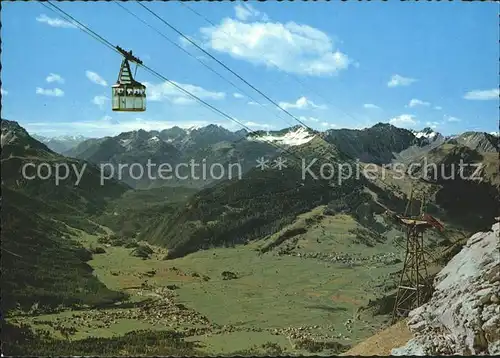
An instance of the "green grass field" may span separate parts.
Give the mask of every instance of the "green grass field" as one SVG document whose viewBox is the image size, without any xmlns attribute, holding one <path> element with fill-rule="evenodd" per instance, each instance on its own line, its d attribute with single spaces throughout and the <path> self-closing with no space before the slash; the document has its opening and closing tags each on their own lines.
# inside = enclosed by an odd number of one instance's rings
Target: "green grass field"
<svg viewBox="0 0 500 358">
<path fill-rule="evenodd" d="M 263 254 L 257 249 L 280 236 L 280 232 L 261 241 L 232 248 L 220 248 L 200 251 L 175 260 L 163 260 L 167 250 L 156 247 L 150 259 L 142 259 L 131 255 L 131 249 L 106 245 L 102 254 L 94 254 L 90 263 L 98 279 L 111 289 L 124 291 L 131 295 L 128 301 L 109 307 L 76 311 L 66 311 L 41 316 L 13 317 L 12 323 L 28 323 L 35 328 L 49 330 L 55 337 L 77 340 L 93 336 L 104 337 L 119 336 L 138 329 L 156 330 L 171 329 L 184 332 L 187 340 L 199 342 L 202 351 L 208 354 L 229 354 L 237 352 L 267 352 L 263 345 L 272 343 L 284 352 L 308 354 L 298 342 L 309 337 L 319 342 L 339 342 L 345 345 L 352 345 L 369 336 L 386 324 L 386 317 L 359 313 L 358 309 L 379 295 L 380 288 L 387 283 L 388 274 L 401 268 L 396 264 L 388 265 L 368 260 L 356 265 L 305 256 L 305 253 L 347 254 L 358 257 L 370 257 L 397 250 L 387 242 L 370 247 L 362 243 L 354 243 L 356 235 L 349 231 L 360 227 L 350 216 L 324 216 L 320 207 L 300 217 L 284 231 L 303 226 L 306 231 L 295 237 L 295 245 L 290 255 L 278 255 L 279 247 L 289 244 L 288 240 Z M 80 231 L 77 240 L 89 248 L 100 246 L 97 237 Z M 233 272 L 237 278 L 227 280 L 222 276 L 223 271 Z M 66 335 L 62 327 L 75 327 L 76 331 Z M 324 355 L 336 352 L 326 349 Z M 347 320 L 353 320 L 352 324 L 346 326 Z"/>
</svg>

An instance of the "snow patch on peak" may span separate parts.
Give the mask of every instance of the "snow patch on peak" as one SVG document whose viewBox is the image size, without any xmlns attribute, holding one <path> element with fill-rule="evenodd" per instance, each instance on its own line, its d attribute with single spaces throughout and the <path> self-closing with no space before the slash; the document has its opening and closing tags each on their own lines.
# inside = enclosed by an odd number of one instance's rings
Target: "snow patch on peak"
<svg viewBox="0 0 500 358">
<path fill-rule="evenodd" d="M 202 127 L 198 125 L 194 125 L 194 126 L 189 127 L 185 130 L 188 132 L 191 132 L 192 131 L 201 129 Z"/>
<path fill-rule="evenodd" d="M 425 129 L 422 131 L 412 131 L 413 134 L 418 138 L 426 138 L 430 139 L 435 137 L 437 134 L 437 133 L 431 130 L 425 130 Z"/>
<path fill-rule="evenodd" d="M 270 142 L 283 145 L 290 146 L 298 146 L 307 143 L 313 139 L 316 136 L 312 134 L 304 127 L 300 127 L 290 131 L 282 135 L 274 135 L 269 132 L 264 135 L 250 137 L 247 139 L 254 141 L 261 141 Z"/>
<path fill-rule="evenodd" d="M 34 138 L 43 142 L 48 143 L 56 141 L 64 141 L 62 142 L 69 141 L 77 141 L 81 142 L 89 138 L 86 137 L 81 135 L 65 135 L 49 137 L 34 135 Z"/>
<path fill-rule="evenodd" d="M 157 137 L 159 136 L 154 136 L 150 138 L 149 141 L 154 142 L 158 142 L 161 140 Z"/>
<path fill-rule="evenodd" d="M 51 139 L 66 140 L 84 140 L 87 138 L 81 135 L 64 135 L 62 136 L 54 137 Z"/>
<path fill-rule="evenodd" d="M 132 141 L 132 139 L 128 138 L 130 139 L 123 139 L 119 140 L 120 145 L 124 146 L 122 147 L 127 147 Z"/>
</svg>

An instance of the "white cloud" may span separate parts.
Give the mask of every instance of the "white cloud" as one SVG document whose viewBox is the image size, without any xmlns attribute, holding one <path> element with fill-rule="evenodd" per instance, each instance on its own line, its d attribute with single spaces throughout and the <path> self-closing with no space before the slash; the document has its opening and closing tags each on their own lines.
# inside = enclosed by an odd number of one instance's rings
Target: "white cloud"
<svg viewBox="0 0 500 358">
<path fill-rule="evenodd" d="M 189 39 L 184 38 L 186 37 L 179 36 L 179 40 L 182 46 L 185 48 L 192 46 L 194 45 L 188 40 L 195 42 L 195 39 L 191 36 L 185 36 Z M 207 59 L 203 56 L 201 55 L 196 57 L 201 60 L 203 59 Z"/>
<path fill-rule="evenodd" d="M 459 122 L 462 120 L 458 118 L 453 116 L 445 115 L 444 114 L 444 119 L 448 122 Z"/>
<path fill-rule="evenodd" d="M 196 100 L 192 98 L 188 97 L 175 97 L 170 99 L 171 103 L 179 105 L 188 105 L 195 104 L 196 102 Z"/>
<path fill-rule="evenodd" d="M 248 105 L 257 106 L 265 107 L 268 105 L 265 103 L 260 103 L 253 101 L 248 101 L 247 103 Z"/>
<path fill-rule="evenodd" d="M 45 89 L 38 87 L 36 89 L 36 94 L 48 96 L 60 97 L 64 96 L 64 91 L 58 88 L 50 89 Z"/>
<path fill-rule="evenodd" d="M 117 125 L 121 123 L 116 119 L 115 119 L 112 117 L 108 115 L 106 115 L 100 120 L 107 122 L 112 123 L 110 124 Z"/>
<path fill-rule="evenodd" d="M 103 109 L 107 102 L 107 101 L 111 100 L 106 96 L 95 96 L 91 102 L 98 106 L 102 109 Z"/>
<path fill-rule="evenodd" d="M 36 18 L 36 21 L 43 23 L 45 23 L 50 26 L 54 27 L 65 28 L 76 28 L 78 27 L 74 24 L 65 20 L 58 18 L 51 18 L 44 14 L 42 14 Z"/>
<path fill-rule="evenodd" d="M 246 4 L 242 4 L 242 5 L 239 4 L 235 6 L 235 14 L 236 18 L 242 21 L 245 21 L 251 18 L 259 18 L 264 21 L 267 21 L 268 19 L 267 15 L 264 13 L 262 13 L 250 5 Z"/>
<path fill-rule="evenodd" d="M 431 128 L 432 129 L 436 129 L 440 124 L 439 122 L 433 121 L 428 121 L 427 123 L 426 121 L 426 126 Z"/>
<path fill-rule="evenodd" d="M 305 122 L 319 122 L 319 119 L 314 117 L 299 116 L 298 118 L 302 121 Z"/>
<path fill-rule="evenodd" d="M 291 22 L 286 23 L 272 22 L 265 21 L 248 23 L 233 19 L 224 18 L 219 25 L 200 29 L 203 40 L 205 46 L 222 53 L 226 53 L 235 58 L 244 60 L 257 65 L 263 65 L 289 73 L 303 74 L 313 76 L 332 75 L 348 68 L 352 61 L 348 56 L 335 48 L 333 41 L 327 34 L 316 28 Z"/>
<path fill-rule="evenodd" d="M 410 108 L 418 106 L 430 106 L 430 104 L 431 103 L 427 102 L 417 99 L 411 99 L 408 105 Z"/>
<path fill-rule="evenodd" d="M 90 81 L 94 83 L 102 86 L 106 86 L 108 85 L 106 81 L 98 74 L 94 72 L 86 70 L 86 76 Z"/>
<path fill-rule="evenodd" d="M 147 90 L 147 96 L 150 101 L 169 101 L 172 103 L 182 105 L 192 104 L 197 101 L 181 91 L 168 82 L 164 82 L 159 84 L 145 83 Z M 172 81 L 177 85 L 201 99 L 206 100 L 210 99 L 213 100 L 221 100 L 225 98 L 226 94 L 223 92 L 216 92 L 210 91 L 198 86 L 190 84 L 184 84 Z"/>
<path fill-rule="evenodd" d="M 239 93 L 233 93 L 233 97 L 239 99 L 244 98 L 245 96 Z"/>
<path fill-rule="evenodd" d="M 418 122 L 414 119 L 415 117 L 414 115 L 408 114 L 404 114 L 397 116 L 389 120 L 389 123 L 395 126 L 412 126 L 417 124 Z"/>
<path fill-rule="evenodd" d="M 0 92 L 2 96 L 4 96 L 8 94 L 8 91 L 3 89 L 4 88 L 0 88 Z"/>
<path fill-rule="evenodd" d="M 55 82 L 58 83 L 62 84 L 65 82 L 64 78 L 63 78 L 58 74 L 51 73 L 46 77 L 46 81 L 49 83 Z"/>
<path fill-rule="evenodd" d="M 407 86 L 408 86 L 417 81 L 416 79 L 405 77 L 404 77 L 400 75 L 396 74 L 392 76 L 390 80 L 387 84 L 388 87 Z"/>
<path fill-rule="evenodd" d="M 252 130 L 252 127 L 261 128 L 269 129 L 274 127 L 273 126 L 268 124 L 262 124 L 254 122 L 249 121 L 249 122 L 244 123 L 245 125 L 246 126 L 251 128 Z"/>
<path fill-rule="evenodd" d="M 437 110 L 442 110 L 442 107 L 440 106 L 435 106 L 434 109 Z"/>
<path fill-rule="evenodd" d="M 279 102 L 279 106 L 286 110 L 289 109 L 299 109 L 303 110 L 308 109 L 325 109 L 328 107 L 325 105 L 318 105 L 313 102 L 313 101 L 309 100 L 305 97 L 299 97 L 301 98 L 297 99 L 295 103 L 281 102 Z"/>
<path fill-rule="evenodd" d="M 466 93 L 463 98 L 467 100 L 498 100 L 500 95 L 500 90 L 498 89 L 492 89 L 490 90 L 474 90 Z"/>
<path fill-rule="evenodd" d="M 367 103 L 369 104 L 364 104 L 363 107 L 367 109 L 381 109 L 380 107 L 374 104 L 373 104 Z"/>
<path fill-rule="evenodd" d="M 332 128 L 336 127 L 336 125 L 331 123 L 326 122 L 322 122 L 321 125 L 324 127 Z"/>
</svg>

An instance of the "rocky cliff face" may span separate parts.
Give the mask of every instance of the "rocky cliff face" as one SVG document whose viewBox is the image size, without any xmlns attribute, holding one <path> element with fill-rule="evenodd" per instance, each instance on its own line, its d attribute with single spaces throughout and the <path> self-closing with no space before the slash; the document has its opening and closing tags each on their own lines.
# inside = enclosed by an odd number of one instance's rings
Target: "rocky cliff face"
<svg viewBox="0 0 500 358">
<path fill-rule="evenodd" d="M 498 152 L 499 145 L 499 141 L 498 137 L 492 135 L 487 133 L 481 132 L 466 132 L 453 139 L 458 143 L 466 146 L 479 152 Z"/>
<path fill-rule="evenodd" d="M 463 355 L 500 354 L 500 223 L 497 222 L 490 232 L 479 232 L 472 236 L 460 253 L 456 255 L 436 277 L 435 282 L 435 291 L 430 301 L 424 305 L 410 312 L 408 325 L 414 336 L 405 346 L 391 350 L 393 355 L 441 355 L 456 354 Z"/>
</svg>

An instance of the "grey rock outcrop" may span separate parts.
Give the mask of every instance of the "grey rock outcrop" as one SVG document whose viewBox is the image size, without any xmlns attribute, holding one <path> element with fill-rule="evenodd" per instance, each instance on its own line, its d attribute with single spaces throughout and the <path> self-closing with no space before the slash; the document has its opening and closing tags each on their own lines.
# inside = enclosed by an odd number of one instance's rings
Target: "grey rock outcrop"
<svg viewBox="0 0 500 358">
<path fill-rule="evenodd" d="M 393 355 L 447 355 L 451 354 L 466 355 L 500 355 L 500 347 L 500 222 L 492 225 L 492 231 L 475 233 L 468 241 L 466 245 L 447 265 L 435 278 L 435 292 L 429 302 L 410 312 L 409 316 L 408 325 L 414 336 L 405 346 L 391 350 Z"/>
<path fill-rule="evenodd" d="M 492 135 L 487 133 L 481 132 L 466 132 L 453 139 L 458 143 L 466 146 L 470 148 L 479 152 L 497 152 L 499 147 L 499 141 L 498 137 Z"/>
</svg>

